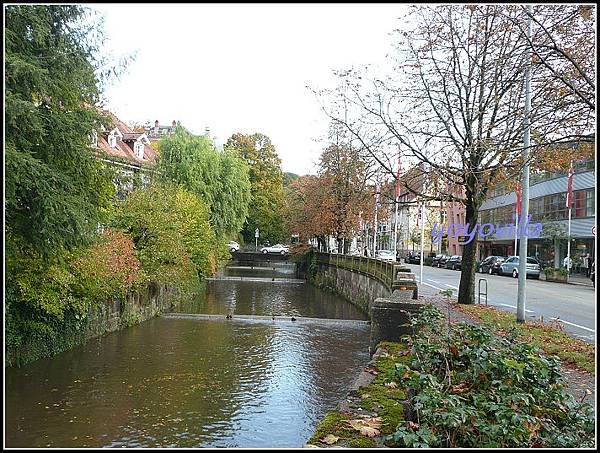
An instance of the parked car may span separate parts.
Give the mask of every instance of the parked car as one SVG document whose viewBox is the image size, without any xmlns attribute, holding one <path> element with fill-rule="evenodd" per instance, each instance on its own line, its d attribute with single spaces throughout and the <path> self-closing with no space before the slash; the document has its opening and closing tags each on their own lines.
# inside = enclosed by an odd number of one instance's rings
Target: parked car
<svg viewBox="0 0 600 453">
<path fill-rule="evenodd" d="M 445 264 L 445 268 L 448 269 L 456 270 L 461 268 L 462 258 L 462 256 L 458 255 L 454 255 L 447 259 L 447 260 Z"/>
<path fill-rule="evenodd" d="M 395 262 L 396 260 L 395 254 L 392 251 L 388 250 L 377 250 L 375 256 L 377 258 L 382 260 L 387 261 Z"/>
<path fill-rule="evenodd" d="M 444 257 L 448 258 L 447 257 L 447 255 L 443 254 L 439 254 L 434 257 L 433 257 L 431 265 L 434 267 L 438 267 L 439 261 Z"/>
<path fill-rule="evenodd" d="M 353 248 L 349 250 L 348 254 L 351 256 L 361 256 L 361 254 L 360 250 L 356 248 Z"/>
<path fill-rule="evenodd" d="M 283 255 L 285 255 L 289 253 L 289 248 L 286 246 L 282 244 L 276 244 L 272 246 L 270 246 L 262 247 L 260 251 L 264 254 L 271 253 L 277 253 Z"/>
<path fill-rule="evenodd" d="M 440 268 L 445 268 L 446 263 L 450 258 L 450 256 L 448 255 L 444 255 L 439 259 L 437 267 Z"/>
<path fill-rule="evenodd" d="M 416 251 L 418 252 L 409 252 L 406 257 L 405 261 L 409 264 L 420 264 L 420 252 Z"/>
<path fill-rule="evenodd" d="M 499 275 L 511 275 L 515 278 L 518 278 L 519 256 L 511 256 L 505 261 L 500 265 Z M 526 271 L 526 275 L 536 279 L 540 279 L 540 264 L 536 259 L 531 257 L 527 257 Z"/>
<path fill-rule="evenodd" d="M 239 251 L 240 247 L 239 243 L 238 243 L 235 241 L 229 241 L 228 246 L 229 251 L 232 253 Z"/>
<path fill-rule="evenodd" d="M 481 273 L 487 273 L 491 275 L 495 274 L 499 274 L 501 264 L 507 259 L 507 257 L 499 256 L 489 256 L 484 259 L 480 264 L 478 270 Z"/>
</svg>

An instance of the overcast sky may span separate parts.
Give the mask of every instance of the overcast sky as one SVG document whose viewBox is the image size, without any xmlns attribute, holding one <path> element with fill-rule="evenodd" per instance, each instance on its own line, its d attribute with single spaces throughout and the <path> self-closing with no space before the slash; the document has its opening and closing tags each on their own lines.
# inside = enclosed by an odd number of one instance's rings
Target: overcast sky
<svg viewBox="0 0 600 453">
<path fill-rule="evenodd" d="M 128 66 L 126 73 L 105 91 L 109 108 L 122 120 L 139 122 L 159 120 L 161 124 L 169 124 L 175 119 L 199 135 L 208 126 L 218 142 L 224 143 L 234 132 L 250 133 L 261 132 L 271 138 L 282 160 L 282 170 L 301 174 L 314 173 L 323 143 L 318 141 L 327 130 L 327 120 L 314 97 L 305 87 L 324 88 L 334 86 L 333 70 L 368 64 L 381 65 L 391 47 L 390 32 L 397 27 L 406 10 L 406 5 L 272 5 L 268 4 L 246 5 L 113 5 L 93 5 L 105 16 L 106 50 L 117 57 L 137 52 L 136 60 Z"/>
</svg>

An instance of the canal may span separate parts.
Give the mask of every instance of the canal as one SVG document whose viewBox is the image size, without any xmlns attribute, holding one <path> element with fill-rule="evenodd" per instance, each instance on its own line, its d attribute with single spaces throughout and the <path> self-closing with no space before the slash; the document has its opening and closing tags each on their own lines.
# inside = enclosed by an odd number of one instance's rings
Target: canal
<svg viewBox="0 0 600 453">
<path fill-rule="evenodd" d="M 155 318 L 128 329 L 110 334 L 50 359 L 44 359 L 23 367 L 6 369 L 5 400 L 5 443 L 10 447 L 302 447 L 324 414 L 338 403 L 368 359 L 369 327 L 363 323 L 315 323 L 236 320 L 235 315 L 266 315 L 365 320 L 365 315 L 341 298 L 303 283 L 242 281 L 209 281 L 204 294 L 181 305 L 177 311 L 185 313 L 222 314 L 223 319 L 213 320 Z M 233 320 L 224 319 L 231 311 Z"/>
</svg>

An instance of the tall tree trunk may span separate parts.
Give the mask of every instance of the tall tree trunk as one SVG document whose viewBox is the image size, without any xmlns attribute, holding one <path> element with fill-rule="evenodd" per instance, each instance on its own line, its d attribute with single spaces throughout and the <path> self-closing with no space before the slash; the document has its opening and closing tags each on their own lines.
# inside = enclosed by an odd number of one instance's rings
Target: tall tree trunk
<svg viewBox="0 0 600 453">
<path fill-rule="evenodd" d="M 475 304 L 475 299 L 474 291 L 475 289 L 476 271 L 475 267 L 476 263 L 477 232 L 472 241 L 464 246 L 461 267 L 461 277 L 459 286 L 458 303 L 465 304 Z M 469 227 L 468 231 L 470 232 L 477 226 L 478 214 L 478 206 L 473 197 L 467 194 L 466 215 L 465 222 Z M 464 235 L 468 236 L 466 230 Z"/>
</svg>

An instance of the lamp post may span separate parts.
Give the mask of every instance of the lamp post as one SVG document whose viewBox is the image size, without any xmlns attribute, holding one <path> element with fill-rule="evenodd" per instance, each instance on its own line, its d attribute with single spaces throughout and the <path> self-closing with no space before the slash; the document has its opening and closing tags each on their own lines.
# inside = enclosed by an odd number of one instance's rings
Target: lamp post
<svg viewBox="0 0 600 453">
<path fill-rule="evenodd" d="M 525 100 L 524 123 L 525 124 L 523 157 L 524 164 L 523 168 L 521 202 L 521 219 L 528 219 L 529 211 L 529 162 L 530 130 L 531 90 L 531 52 L 529 49 L 526 54 L 528 59 L 525 74 Z M 517 323 L 525 323 L 526 286 L 527 258 L 527 246 L 528 244 L 526 226 L 526 222 L 521 221 L 522 225 L 520 234 L 521 238 L 519 245 L 518 295 L 517 306 Z M 531 16 L 533 13 L 532 5 L 528 5 L 528 28 L 527 32 L 528 40 L 530 40 L 532 32 L 532 25 Z"/>
</svg>

